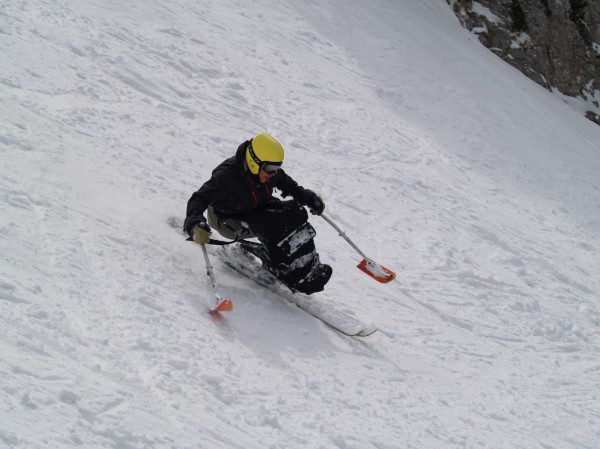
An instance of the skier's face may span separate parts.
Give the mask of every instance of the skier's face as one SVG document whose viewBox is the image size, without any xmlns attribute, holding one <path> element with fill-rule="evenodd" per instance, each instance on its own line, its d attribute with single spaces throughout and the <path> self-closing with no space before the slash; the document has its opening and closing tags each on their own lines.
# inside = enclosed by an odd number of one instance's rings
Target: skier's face
<svg viewBox="0 0 600 449">
<path fill-rule="evenodd" d="M 263 167 L 259 172 L 259 179 L 260 183 L 265 183 L 275 176 L 276 176 L 278 167 L 274 167 L 274 169 L 272 170 L 268 170 L 271 167 L 267 166 L 267 171 Z"/>
</svg>

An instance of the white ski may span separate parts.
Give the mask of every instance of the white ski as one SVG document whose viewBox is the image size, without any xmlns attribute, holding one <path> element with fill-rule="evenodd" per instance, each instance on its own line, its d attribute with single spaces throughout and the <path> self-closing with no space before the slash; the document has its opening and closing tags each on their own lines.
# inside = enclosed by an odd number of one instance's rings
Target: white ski
<svg viewBox="0 0 600 449">
<path fill-rule="evenodd" d="M 286 287 L 274 276 L 262 267 L 261 263 L 254 257 L 236 247 L 224 247 L 218 252 L 225 264 L 241 274 L 275 293 L 345 335 L 365 337 L 371 335 L 378 329 L 374 326 L 366 324 L 347 314 L 336 309 L 331 305 L 315 297 L 293 292 Z"/>
</svg>

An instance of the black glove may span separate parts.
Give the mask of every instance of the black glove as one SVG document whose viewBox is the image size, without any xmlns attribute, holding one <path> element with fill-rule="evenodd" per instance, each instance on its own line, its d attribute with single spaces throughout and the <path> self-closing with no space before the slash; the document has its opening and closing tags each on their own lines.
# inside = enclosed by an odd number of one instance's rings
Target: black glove
<svg viewBox="0 0 600 449">
<path fill-rule="evenodd" d="M 316 215 L 321 215 L 325 209 L 325 205 L 323 201 L 317 194 L 313 194 L 306 205 L 308 206 L 311 213 L 311 214 Z"/>
</svg>

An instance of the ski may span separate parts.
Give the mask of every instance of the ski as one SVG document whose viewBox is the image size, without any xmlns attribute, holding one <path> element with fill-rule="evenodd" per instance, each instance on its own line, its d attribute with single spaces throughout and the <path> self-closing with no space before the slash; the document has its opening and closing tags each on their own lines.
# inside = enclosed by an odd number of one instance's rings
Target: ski
<svg viewBox="0 0 600 449">
<path fill-rule="evenodd" d="M 224 263 L 232 269 L 269 290 L 343 334 L 350 336 L 367 337 L 378 330 L 375 326 L 366 324 L 347 314 L 336 309 L 329 304 L 315 297 L 292 291 L 286 287 L 273 275 L 262 267 L 261 263 L 254 257 L 236 245 L 232 248 L 221 248 L 219 253 Z"/>
<path fill-rule="evenodd" d="M 170 227 L 179 231 L 182 235 L 186 235 L 186 234 L 183 230 L 183 221 L 176 217 L 171 217 L 167 219 L 167 223 Z"/>
</svg>

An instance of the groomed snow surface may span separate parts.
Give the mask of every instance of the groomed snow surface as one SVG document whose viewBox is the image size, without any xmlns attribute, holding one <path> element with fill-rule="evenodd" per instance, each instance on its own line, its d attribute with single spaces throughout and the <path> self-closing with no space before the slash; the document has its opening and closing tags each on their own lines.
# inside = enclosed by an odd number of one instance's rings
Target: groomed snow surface
<svg viewBox="0 0 600 449">
<path fill-rule="evenodd" d="M 47 0 L 0 0 L 0 448 L 172 449 L 213 448 L 416 449 L 598 449 L 600 441 L 600 128 L 483 48 L 458 22 L 445 1 L 383 0 L 272 1 L 153 0 L 62 2 Z M 380 285 L 354 267 L 361 259 L 322 218 L 311 218 L 322 260 L 334 267 L 334 277 L 319 298 L 380 329 L 368 338 L 348 338 L 225 266 L 212 246 L 210 252 L 221 292 L 234 300 L 235 312 L 219 318 L 206 313 L 213 298 L 200 249 L 167 226 L 169 216 L 183 217 L 188 198 L 243 141 L 265 130 L 285 144 L 287 171 L 304 186 L 321 192 L 329 216 L 372 258 L 399 273 L 395 283 Z"/>
</svg>

